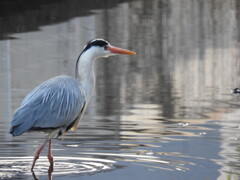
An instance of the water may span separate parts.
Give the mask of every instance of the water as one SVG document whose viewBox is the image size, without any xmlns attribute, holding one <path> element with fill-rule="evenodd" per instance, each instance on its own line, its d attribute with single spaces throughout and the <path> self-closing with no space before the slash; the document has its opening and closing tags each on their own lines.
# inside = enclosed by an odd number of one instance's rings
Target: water
<svg viewBox="0 0 240 180">
<path fill-rule="evenodd" d="M 220 179 L 239 179 L 240 170 L 239 159 L 240 136 L 239 132 L 240 98 L 238 94 L 232 94 L 231 89 L 240 86 L 239 45 L 240 38 L 239 2 L 231 0 L 198 1 L 182 0 L 176 1 L 172 0 L 104 1 L 99 2 L 95 0 L 87 1 L 31 1 L 13 0 L 0 2 L 0 128 L 0 179 L 105 179 L 178 179 Z M 98 60 L 95 65 L 97 80 L 96 90 L 87 111 L 76 132 L 71 132 L 58 139 L 53 141 L 53 153 L 55 157 L 55 165 L 53 170 L 49 168 L 45 150 L 36 165 L 35 172 L 31 173 L 30 169 L 34 152 L 44 140 L 45 134 L 25 134 L 19 137 L 12 137 L 8 134 L 12 114 L 26 94 L 33 88 L 49 78 L 62 74 L 74 75 L 75 62 L 85 43 L 96 36 L 109 40 L 111 44 L 136 51 L 137 56 L 119 56 Z"/>
</svg>

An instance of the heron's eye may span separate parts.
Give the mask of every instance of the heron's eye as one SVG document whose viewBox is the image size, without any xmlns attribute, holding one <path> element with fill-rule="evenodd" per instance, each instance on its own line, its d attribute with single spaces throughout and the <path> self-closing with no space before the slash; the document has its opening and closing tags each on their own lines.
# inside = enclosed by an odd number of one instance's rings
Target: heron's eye
<svg viewBox="0 0 240 180">
<path fill-rule="evenodd" d="M 104 46 L 104 50 L 107 50 L 107 46 Z"/>
</svg>

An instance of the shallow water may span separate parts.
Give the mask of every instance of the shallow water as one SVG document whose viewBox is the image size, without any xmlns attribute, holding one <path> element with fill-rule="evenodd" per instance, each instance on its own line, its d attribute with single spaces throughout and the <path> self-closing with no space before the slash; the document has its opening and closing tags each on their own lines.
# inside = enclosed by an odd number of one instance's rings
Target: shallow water
<svg viewBox="0 0 240 180">
<path fill-rule="evenodd" d="M 182 0 L 176 1 L 172 0 L 105 1 L 100 2 L 93 0 L 86 2 L 74 0 L 70 1 L 31 1 L 24 3 L 20 0 L 13 0 L 12 3 L 0 1 L 0 28 L 0 60 L 0 179 L 116 179 L 149 179 L 153 180 L 162 179 L 239 179 L 240 170 L 239 159 L 239 130 L 240 126 L 239 95 L 231 93 L 231 89 L 240 86 L 239 45 L 240 38 L 239 2 L 231 0 L 199 1 Z M 87 111 L 76 132 L 70 132 L 62 137 L 53 141 L 53 153 L 55 157 L 54 170 L 50 170 L 45 149 L 36 165 L 34 173 L 30 171 L 33 155 L 44 139 L 46 135 L 42 134 L 26 134 L 13 138 L 8 133 L 12 115 L 26 94 L 33 88 L 42 82 L 54 76 L 62 74 L 74 75 L 75 62 L 85 43 L 96 37 L 101 37 L 108 40 L 111 44 L 136 51 L 138 55 L 132 56 L 119 56 L 98 60 L 95 65 L 97 79 L 96 90 Z"/>
</svg>

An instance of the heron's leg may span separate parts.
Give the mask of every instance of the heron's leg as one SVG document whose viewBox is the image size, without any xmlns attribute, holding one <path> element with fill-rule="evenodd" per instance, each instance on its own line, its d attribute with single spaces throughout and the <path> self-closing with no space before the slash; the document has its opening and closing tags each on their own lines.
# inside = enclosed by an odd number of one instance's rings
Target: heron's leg
<svg viewBox="0 0 240 180">
<path fill-rule="evenodd" d="M 31 171 L 33 171 L 33 169 L 37 160 L 38 159 L 41 152 L 49 140 L 48 138 L 36 152 L 34 156 L 32 167 L 31 166 Z"/>
<path fill-rule="evenodd" d="M 50 165 L 53 165 L 53 159 L 51 147 L 51 139 L 49 140 L 48 153 L 48 159 L 50 163 Z"/>
</svg>

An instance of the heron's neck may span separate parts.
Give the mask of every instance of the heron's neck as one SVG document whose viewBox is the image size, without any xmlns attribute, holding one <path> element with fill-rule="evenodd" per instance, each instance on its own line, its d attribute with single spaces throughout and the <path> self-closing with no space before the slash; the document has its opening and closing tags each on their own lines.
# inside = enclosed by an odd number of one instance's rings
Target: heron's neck
<svg viewBox="0 0 240 180">
<path fill-rule="evenodd" d="M 76 65 L 76 77 L 82 85 L 85 91 L 87 99 L 87 101 L 89 101 L 93 91 L 95 84 L 94 64 L 94 61 L 96 57 L 92 54 L 87 51 L 83 53 L 82 53 L 79 58 Z"/>
</svg>

